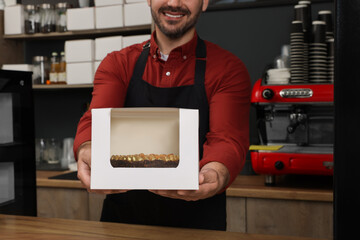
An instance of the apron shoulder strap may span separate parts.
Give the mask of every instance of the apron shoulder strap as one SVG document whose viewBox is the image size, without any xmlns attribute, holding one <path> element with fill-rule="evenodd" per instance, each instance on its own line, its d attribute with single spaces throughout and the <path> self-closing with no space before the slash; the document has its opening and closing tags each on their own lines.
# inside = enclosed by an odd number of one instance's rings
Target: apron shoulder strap
<svg viewBox="0 0 360 240">
<path fill-rule="evenodd" d="M 196 54 L 196 58 L 201 59 L 205 59 L 206 57 L 206 46 L 204 41 L 198 36 L 197 40 L 198 42 L 197 41 Z"/>
<path fill-rule="evenodd" d="M 199 133 L 200 159 L 202 159 L 203 153 L 203 145 L 206 140 L 206 134 L 209 130 L 209 107 L 206 93 L 205 84 L 206 59 L 207 55 L 205 42 L 198 36 L 198 41 L 196 49 L 196 59 L 195 72 L 194 87 L 197 92 L 197 96 L 199 100 L 200 108 L 199 106 L 200 124 L 202 127 L 199 128 Z"/>
<path fill-rule="evenodd" d="M 135 79 L 142 79 L 143 74 L 145 69 L 146 64 L 149 53 L 150 47 L 150 40 L 144 45 L 143 46 L 142 51 L 136 63 L 133 73 L 133 77 L 135 77 Z"/>
<path fill-rule="evenodd" d="M 197 41 L 196 52 L 196 56 L 195 75 L 195 82 L 194 80 L 195 85 L 200 85 L 198 86 L 204 85 L 205 76 L 206 64 L 206 54 L 207 56 L 206 50 L 206 46 L 204 41 L 199 37 L 198 37 Z"/>
</svg>

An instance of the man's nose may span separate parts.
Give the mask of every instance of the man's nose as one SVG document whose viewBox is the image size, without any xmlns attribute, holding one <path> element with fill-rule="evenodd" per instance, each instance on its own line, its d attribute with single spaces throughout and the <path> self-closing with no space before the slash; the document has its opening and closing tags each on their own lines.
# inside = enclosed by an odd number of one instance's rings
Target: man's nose
<svg viewBox="0 0 360 240">
<path fill-rule="evenodd" d="M 168 0 L 168 6 L 177 7 L 181 6 L 181 4 L 182 0 Z"/>
</svg>

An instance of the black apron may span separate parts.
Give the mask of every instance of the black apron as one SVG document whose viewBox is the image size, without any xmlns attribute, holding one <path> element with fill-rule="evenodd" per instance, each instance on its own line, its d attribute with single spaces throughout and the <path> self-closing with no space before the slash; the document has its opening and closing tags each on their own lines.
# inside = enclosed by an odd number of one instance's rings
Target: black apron
<svg viewBox="0 0 360 240">
<path fill-rule="evenodd" d="M 168 198 L 157 195 L 145 190 L 134 190 L 124 193 L 107 195 L 103 207 L 101 221 L 117 222 L 135 224 L 192 228 L 220 230 L 226 230 L 226 200 L 225 193 L 219 194 L 207 199 L 196 201 L 187 201 Z M 200 159 L 202 158 L 203 146 L 206 140 L 206 134 L 209 130 L 209 109 L 204 85 L 206 64 L 206 47 L 204 41 L 198 37 L 196 49 L 196 55 L 195 76 L 194 85 L 169 88 L 161 88 L 153 86 L 142 79 L 150 49 L 150 42 L 145 45 L 141 54 L 136 63 L 132 77 L 130 81 L 124 107 L 170 107 L 194 109 L 199 109 L 199 147 Z"/>
</svg>

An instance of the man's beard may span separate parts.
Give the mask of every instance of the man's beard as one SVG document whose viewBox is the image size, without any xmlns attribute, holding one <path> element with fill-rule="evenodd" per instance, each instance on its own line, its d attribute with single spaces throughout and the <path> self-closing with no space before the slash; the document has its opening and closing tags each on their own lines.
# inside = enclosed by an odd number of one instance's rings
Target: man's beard
<svg viewBox="0 0 360 240">
<path fill-rule="evenodd" d="M 181 37 L 196 25 L 198 19 L 200 15 L 202 7 L 192 18 L 191 17 L 185 25 L 174 29 L 170 29 L 166 28 L 165 24 L 162 24 L 160 19 L 157 16 L 163 13 L 161 12 L 167 11 L 179 13 L 186 15 L 190 15 L 190 11 L 187 9 L 182 8 L 178 7 L 179 8 L 169 7 L 160 7 L 158 11 L 158 15 L 151 9 L 152 16 L 154 20 L 155 23 L 162 33 L 168 37 L 172 39 L 177 39 Z M 176 24 L 177 24 L 177 21 L 167 21 L 167 23 L 171 25 Z"/>
</svg>

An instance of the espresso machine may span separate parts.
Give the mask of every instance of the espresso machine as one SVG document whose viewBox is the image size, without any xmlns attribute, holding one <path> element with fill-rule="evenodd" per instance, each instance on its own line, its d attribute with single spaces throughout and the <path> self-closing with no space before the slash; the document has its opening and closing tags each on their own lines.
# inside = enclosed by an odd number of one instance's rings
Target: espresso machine
<svg viewBox="0 0 360 240">
<path fill-rule="evenodd" d="M 313 84 L 315 83 L 303 84 L 267 84 L 264 79 L 259 79 L 255 84 L 253 88 L 251 100 L 252 104 L 256 109 L 257 130 L 259 138 L 259 145 L 251 145 L 250 152 L 253 169 L 256 173 L 265 175 L 265 185 L 275 185 L 275 175 L 295 174 L 310 175 L 333 175 L 334 119 L 333 84 L 329 83 Z"/>
</svg>

